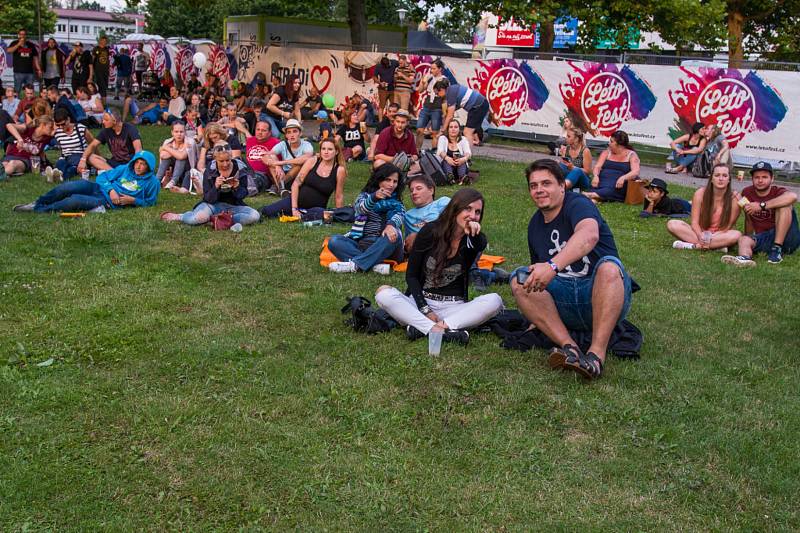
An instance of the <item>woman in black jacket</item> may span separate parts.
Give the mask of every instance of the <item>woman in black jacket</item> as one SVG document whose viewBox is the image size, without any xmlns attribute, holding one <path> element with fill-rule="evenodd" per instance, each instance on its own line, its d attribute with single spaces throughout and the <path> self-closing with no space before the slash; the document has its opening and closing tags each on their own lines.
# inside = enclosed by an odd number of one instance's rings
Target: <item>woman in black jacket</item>
<svg viewBox="0 0 800 533">
<path fill-rule="evenodd" d="M 489 320 L 503 309 L 502 298 L 496 293 L 484 294 L 470 301 L 468 297 L 469 270 L 487 245 L 487 238 L 481 231 L 480 222 L 483 216 L 484 200 L 480 192 L 469 187 L 458 191 L 437 220 L 424 226 L 417 236 L 409 256 L 406 278 L 408 289 L 406 295 L 391 286 L 380 286 L 376 293 L 376 303 L 406 328 L 408 337 L 413 340 L 425 336 L 431 331 L 444 331 L 444 340 L 466 344 L 469 339 L 468 328 L 473 328 Z"/>
</svg>

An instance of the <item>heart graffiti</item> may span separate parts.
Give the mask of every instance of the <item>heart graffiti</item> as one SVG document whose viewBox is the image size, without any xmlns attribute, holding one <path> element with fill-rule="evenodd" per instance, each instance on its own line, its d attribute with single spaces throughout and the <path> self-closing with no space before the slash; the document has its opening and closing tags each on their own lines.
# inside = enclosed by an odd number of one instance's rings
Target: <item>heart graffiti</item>
<svg viewBox="0 0 800 533">
<path fill-rule="evenodd" d="M 312 85 L 321 93 L 324 93 L 330 84 L 332 79 L 331 69 L 327 66 L 323 66 L 315 65 L 311 70 L 310 76 Z"/>
</svg>

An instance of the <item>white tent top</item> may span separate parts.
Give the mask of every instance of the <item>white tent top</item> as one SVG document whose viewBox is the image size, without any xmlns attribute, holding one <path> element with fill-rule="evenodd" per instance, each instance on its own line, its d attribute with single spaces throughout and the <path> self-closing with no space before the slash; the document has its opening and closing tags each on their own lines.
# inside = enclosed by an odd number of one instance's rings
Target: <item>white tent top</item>
<svg viewBox="0 0 800 533">
<path fill-rule="evenodd" d="M 133 33 L 128 35 L 119 42 L 126 44 L 142 42 L 150 42 L 154 41 L 161 42 L 166 42 L 170 44 L 185 43 L 189 43 L 195 45 L 207 44 L 211 45 L 216 43 L 212 40 L 206 39 L 187 39 L 180 37 L 171 37 L 166 39 L 159 35 L 139 33 Z"/>
</svg>

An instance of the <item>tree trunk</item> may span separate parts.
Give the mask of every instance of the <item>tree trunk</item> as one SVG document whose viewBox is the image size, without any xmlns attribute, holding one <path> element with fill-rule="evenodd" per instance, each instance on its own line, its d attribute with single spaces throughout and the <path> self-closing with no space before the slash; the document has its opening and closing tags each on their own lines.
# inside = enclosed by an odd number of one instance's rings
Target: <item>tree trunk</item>
<svg viewBox="0 0 800 533">
<path fill-rule="evenodd" d="M 543 23 L 538 25 L 539 37 L 539 51 L 547 53 L 553 52 L 554 48 L 555 32 L 553 19 L 548 19 Z"/>
<path fill-rule="evenodd" d="M 363 0 L 348 0 L 348 20 L 350 27 L 351 43 L 354 47 L 360 45 L 362 46 L 367 45 L 367 26 L 365 6 Z"/>
<path fill-rule="evenodd" d="M 727 21 L 728 29 L 728 40 L 729 68 L 740 68 L 744 58 L 743 45 L 743 30 L 745 22 L 745 17 L 740 11 L 729 11 Z"/>
</svg>

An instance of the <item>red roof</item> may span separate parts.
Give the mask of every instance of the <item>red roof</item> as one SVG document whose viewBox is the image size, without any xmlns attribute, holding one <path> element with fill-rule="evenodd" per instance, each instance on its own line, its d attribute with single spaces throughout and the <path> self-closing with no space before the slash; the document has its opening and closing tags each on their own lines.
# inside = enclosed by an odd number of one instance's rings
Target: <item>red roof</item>
<svg viewBox="0 0 800 533">
<path fill-rule="evenodd" d="M 101 11 L 54 8 L 53 10 L 58 18 L 66 18 L 76 20 L 87 20 L 109 22 L 115 22 L 115 17 L 123 16 L 128 19 L 129 19 L 132 24 L 136 19 L 144 20 L 144 16 L 139 14 L 119 13 L 112 13 Z"/>
</svg>

